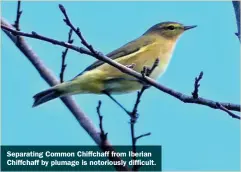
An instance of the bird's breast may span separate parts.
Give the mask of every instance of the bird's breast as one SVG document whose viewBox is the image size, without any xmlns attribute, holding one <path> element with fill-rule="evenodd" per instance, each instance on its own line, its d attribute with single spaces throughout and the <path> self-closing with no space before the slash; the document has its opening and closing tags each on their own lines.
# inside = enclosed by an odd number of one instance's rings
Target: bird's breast
<svg viewBox="0 0 241 172">
<path fill-rule="evenodd" d="M 159 46 L 154 48 L 156 48 L 156 51 L 152 51 L 157 53 L 153 54 L 152 59 L 148 60 L 150 61 L 145 64 L 145 65 L 151 67 L 152 67 L 156 59 L 158 58 L 159 60 L 158 66 L 155 69 L 150 76 L 151 78 L 156 79 L 163 74 L 166 70 L 170 62 L 175 45 L 172 43 L 166 43 L 165 45 L 161 44 L 157 45 Z"/>
</svg>

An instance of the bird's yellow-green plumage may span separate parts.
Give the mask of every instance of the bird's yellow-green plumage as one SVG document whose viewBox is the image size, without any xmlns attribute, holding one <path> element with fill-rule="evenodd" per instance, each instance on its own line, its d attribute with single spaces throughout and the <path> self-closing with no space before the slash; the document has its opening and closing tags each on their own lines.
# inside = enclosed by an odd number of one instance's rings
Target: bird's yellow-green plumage
<svg viewBox="0 0 241 172">
<path fill-rule="evenodd" d="M 156 80 L 160 75 L 164 73 L 169 63 L 174 49 L 177 41 L 180 35 L 186 30 L 187 30 L 192 28 L 196 26 L 183 26 L 182 24 L 174 22 L 164 22 L 155 25 L 146 31 L 143 35 L 108 54 L 106 55 L 110 58 L 126 66 L 132 66 L 132 69 L 138 72 L 142 71 L 144 66 L 151 67 L 157 58 L 159 59 L 159 64 L 152 73 L 150 77 Z M 138 80 L 133 77 L 123 73 L 117 69 L 113 67 L 108 64 L 101 61 L 97 61 L 88 67 L 81 73 L 73 79 L 55 86 L 45 91 L 39 93 L 34 96 L 35 100 L 33 107 L 58 97 L 83 93 L 89 93 L 100 94 L 107 92 L 110 94 L 119 94 L 126 93 L 138 90 L 143 86 Z"/>
</svg>

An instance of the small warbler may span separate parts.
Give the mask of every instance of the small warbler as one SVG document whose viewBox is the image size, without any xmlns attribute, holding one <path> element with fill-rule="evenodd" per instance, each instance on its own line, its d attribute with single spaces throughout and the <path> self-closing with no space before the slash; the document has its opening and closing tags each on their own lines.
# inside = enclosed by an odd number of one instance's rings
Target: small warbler
<svg viewBox="0 0 241 172">
<path fill-rule="evenodd" d="M 163 22 L 153 26 L 146 31 L 143 35 L 136 39 L 109 53 L 106 56 L 123 65 L 128 66 L 132 65 L 132 69 L 140 73 L 143 69 L 144 66 L 151 67 L 158 57 L 159 63 L 150 76 L 151 78 L 156 79 L 162 74 L 164 73 L 170 61 L 174 48 L 179 37 L 184 32 L 197 26 L 185 26 L 182 24 L 175 22 Z M 73 79 L 57 85 L 47 90 L 41 92 L 35 95 L 33 107 L 41 104 L 53 99 L 64 96 L 69 95 L 88 93 L 101 94 L 105 93 L 114 94 L 120 94 L 135 91 L 141 89 L 142 85 L 137 79 L 124 73 L 108 64 L 101 61 L 96 61 Z"/>
</svg>

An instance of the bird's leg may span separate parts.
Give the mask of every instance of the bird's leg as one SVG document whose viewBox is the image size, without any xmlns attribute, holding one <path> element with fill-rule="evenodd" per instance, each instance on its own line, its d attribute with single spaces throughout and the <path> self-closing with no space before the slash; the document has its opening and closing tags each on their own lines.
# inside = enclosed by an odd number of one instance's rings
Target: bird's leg
<svg viewBox="0 0 241 172">
<path fill-rule="evenodd" d="M 106 95 L 112 100 L 121 108 L 129 115 L 131 116 L 131 112 L 129 111 L 115 99 L 108 91 L 104 91 L 102 92 Z"/>
</svg>

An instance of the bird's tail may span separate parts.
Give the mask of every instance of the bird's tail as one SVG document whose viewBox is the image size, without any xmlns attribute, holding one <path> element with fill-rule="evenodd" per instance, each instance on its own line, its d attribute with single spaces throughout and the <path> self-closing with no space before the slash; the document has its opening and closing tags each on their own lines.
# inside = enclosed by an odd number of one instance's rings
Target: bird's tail
<svg viewBox="0 0 241 172">
<path fill-rule="evenodd" d="M 66 83 L 62 83 L 51 88 L 43 91 L 33 96 L 34 100 L 33 107 L 35 107 L 39 105 L 54 99 L 57 98 L 68 95 L 69 93 L 73 92 L 70 88 L 74 85 L 70 82 L 64 82 Z"/>
<path fill-rule="evenodd" d="M 33 99 L 34 97 L 34 102 L 33 107 L 35 107 L 46 102 L 56 98 L 60 97 L 61 94 L 55 89 L 54 88 L 50 88 L 50 89 L 43 91 L 35 95 L 34 95 Z"/>
</svg>

